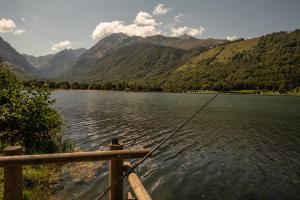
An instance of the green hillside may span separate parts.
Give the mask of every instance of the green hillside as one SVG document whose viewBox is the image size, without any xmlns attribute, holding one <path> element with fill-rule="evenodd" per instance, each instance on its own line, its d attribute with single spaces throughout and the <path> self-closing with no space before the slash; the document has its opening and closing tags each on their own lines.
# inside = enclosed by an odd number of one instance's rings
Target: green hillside
<svg viewBox="0 0 300 200">
<path fill-rule="evenodd" d="M 195 55 L 200 53 L 200 50 L 195 50 L 191 51 L 180 49 L 155 45 L 148 43 L 137 43 L 120 48 L 114 52 L 100 59 L 92 59 L 80 61 L 65 75 L 70 80 L 82 80 L 90 82 L 100 82 L 111 81 L 113 82 L 125 80 L 154 80 L 169 76 L 167 75 L 186 62 Z"/>
<path fill-rule="evenodd" d="M 144 38 L 143 42 L 147 42 L 161 46 L 171 47 L 176 48 L 187 50 L 198 48 L 214 47 L 218 45 L 223 44 L 228 42 L 228 40 L 214 39 L 210 38 L 206 39 L 198 39 L 191 36 L 185 35 L 184 35 L 177 37 L 166 37 L 162 35 L 153 35 L 155 36 L 151 36 Z"/>
<path fill-rule="evenodd" d="M 80 56 L 75 64 L 69 70 L 62 74 L 59 78 L 74 81 L 93 81 L 102 82 L 106 81 L 133 80 L 141 81 L 149 79 L 162 79 L 162 73 L 166 77 L 169 73 L 173 71 L 178 67 L 186 62 L 192 57 L 217 45 L 227 43 L 229 40 L 211 39 L 199 39 L 185 35 L 178 37 L 166 37 L 162 35 L 158 35 L 147 37 L 131 36 L 121 33 L 115 33 L 104 38 Z M 155 76 L 160 76 L 156 78 L 152 78 Z"/>
<path fill-rule="evenodd" d="M 135 36 L 130 36 L 120 33 L 111 35 L 101 40 L 91 48 L 79 56 L 71 57 L 64 54 L 58 58 L 59 62 L 47 67 L 46 73 L 50 76 L 53 71 L 59 71 L 51 80 L 68 81 L 71 83 L 64 82 L 63 85 L 71 85 L 75 82 L 82 83 L 85 89 L 90 84 L 96 84 L 98 88 L 104 88 L 104 84 L 113 85 L 123 84 L 125 89 L 130 85 L 141 86 L 145 88 L 154 88 L 166 91 L 179 91 L 212 90 L 222 91 L 237 90 L 273 90 L 284 92 L 300 88 L 300 29 L 290 32 L 279 32 L 252 39 L 241 39 L 230 42 L 225 40 L 211 39 L 200 40 L 186 35 L 178 37 L 166 37 L 159 35 L 144 38 Z M 20 74 L 32 74 L 26 68 L 15 65 L 14 71 Z M 64 67 L 67 60 L 76 64 Z M 2 60 L 7 61 L 7 56 L 2 55 Z M 21 56 L 19 60 L 28 62 Z M 70 51 L 66 50 L 60 53 Z"/>
<path fill-rule="evenodd" d="M 162 86 L 166 90 L 172 91 L 189 90 L 233 90 L 252 89 L 287 90 L 295 88 L 300 85 L 300 29 L 292 32 L 282 32 L 270 34 L 259 38 L 233 42 L 213 48 L 206 52 L 201 54 L 177 69 L 167 78 Z"/>
</svg>

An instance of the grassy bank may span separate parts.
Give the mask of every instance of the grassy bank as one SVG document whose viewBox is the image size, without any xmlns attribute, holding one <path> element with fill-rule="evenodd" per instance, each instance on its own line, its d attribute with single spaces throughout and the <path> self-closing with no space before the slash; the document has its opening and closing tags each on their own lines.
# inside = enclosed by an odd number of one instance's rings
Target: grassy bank
<svg viewBox="0 0 300 200">
<path fill-rule="evenodd" d="M 230 93 L 243 94 L 255 94 L 259 95 L 276 96 L 300 96 L 300 90 L 294 89 L 295 90 L 286 91 L 288 92 L 283 92 L 271 90 L 243 90 L 233 91 L 229 91 Z"/>
<path fill-rule="evenodd" d="M 242 95 L 251 94 L 271 96 L 300 96 L 300 91 L 299 87 L 298 90 L 296 87 L 296 89 L 288 91 L 289 92 L 284 92 L 284 93 L 279 91 L 269 90 L 240 90 L 222 91 L 204 90 L 191 91 L 187 91 L 186 93 L 203 94 L 211 94 L 219 92 L 221 93 L 228 94 L 244 94 Z"/>
<path fill-rule="evenodd" d="M 36 166 L 24 167 L 23 170 L 23 175 L 24 179 L 23 186 L 24 187 L 23 192 L 24 196 L 24 200 L 30 200 L 51 199 L 55 199 L 53 195 L 55 191 L 55 187 L 52 187 L 57 184 L 59 180 L 60 169 L 59 166 L 47 165 L 49 166 Z M 3 178 L 4 176 L 4 172 L 3 168 L 0 168 L 0 199 L 3 199 L 4 186 L 4 182 Z"/>
</svg>

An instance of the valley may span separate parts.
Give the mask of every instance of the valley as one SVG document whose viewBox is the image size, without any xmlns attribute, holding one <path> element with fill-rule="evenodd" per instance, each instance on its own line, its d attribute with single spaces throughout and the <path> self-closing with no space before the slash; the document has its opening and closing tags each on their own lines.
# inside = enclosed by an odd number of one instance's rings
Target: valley
<svg viewBox="0 0 300 200">
<path fill-rule="evenodd" d="M 146 37 L 130 36 L 123 33 L 115 33 L 104 38 L 89 49 L 66 49 L 55 54 L 37 57 L 25 54 L 21 55 L 6 42 L 2 40 L 0 55 L 3 60 L 13 64 L 15 71 L 31 82 L 49 83 L 51 88 L 76 89 L 99 89 L 141 91 L 160 91 L 175 92 L 208 90 L 217 91 L 250 90 L 278 91 L 280 93 L 290 93 L 295 94 L 299 93 L 300 79 L 300 30 L 289 32 L 279 32 L 252 39 L 240 39 L 232 41 L 217 39 L 199 39 L 186 35 L 175 37 L 168 37 L 160 35 Z"/>
</svg>

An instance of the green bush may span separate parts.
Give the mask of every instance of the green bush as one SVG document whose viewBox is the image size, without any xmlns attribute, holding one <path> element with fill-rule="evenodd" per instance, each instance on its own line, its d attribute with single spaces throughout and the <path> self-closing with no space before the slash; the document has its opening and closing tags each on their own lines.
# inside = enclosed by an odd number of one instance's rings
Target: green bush
<svg viewBox="0 0 300 200">
<path fill-rule="evenodd" d="M 51 106 L 54 102 L 50 97 L 50 90 L 44 86 L 38 87 L 30 85 L 25 86 L 12 72 L 8 70 L 6 65 L 2 64 L 0 67 L 0 151 L 6 146 L 13 145 L 23 145 L 28 153 L 47 153 L 67 151 L 72 150 L 72 145 L 68 140 L 64 139 L 61 130 L 63 122 L 60 116 Z"/>
</svg>

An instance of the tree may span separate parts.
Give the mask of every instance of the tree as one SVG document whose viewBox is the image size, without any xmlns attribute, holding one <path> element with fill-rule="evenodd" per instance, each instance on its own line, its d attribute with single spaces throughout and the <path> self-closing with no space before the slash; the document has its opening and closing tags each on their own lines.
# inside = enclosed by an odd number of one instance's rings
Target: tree
<svg viewBox="0 0 300 200">
<path fill-rule="evenodd" d="M 25 86 L 13 73 L 8 70 L 6 65 L 2 64 L 0 67 L 0 150 L 6 146 L 11 145 L 21 145 L 25 147 L 27 152 L 32 153 L 47 153 L 64 151 L 68 151 L 72 149 L 71 143 L 63 138 L 61 130 L 63 122 L 60 116 L 51 106 L 54 102 L 50 97 L 50 90 L 44 86 L 39 88 L 31 85 Z"/>
<path fill-rule="evenodd" d="M 114 86 L 111 82 L 106 82 L 103 87 L 104 87 L 104 90 L 111 90 L 115 87 Z"/>
</svg>

